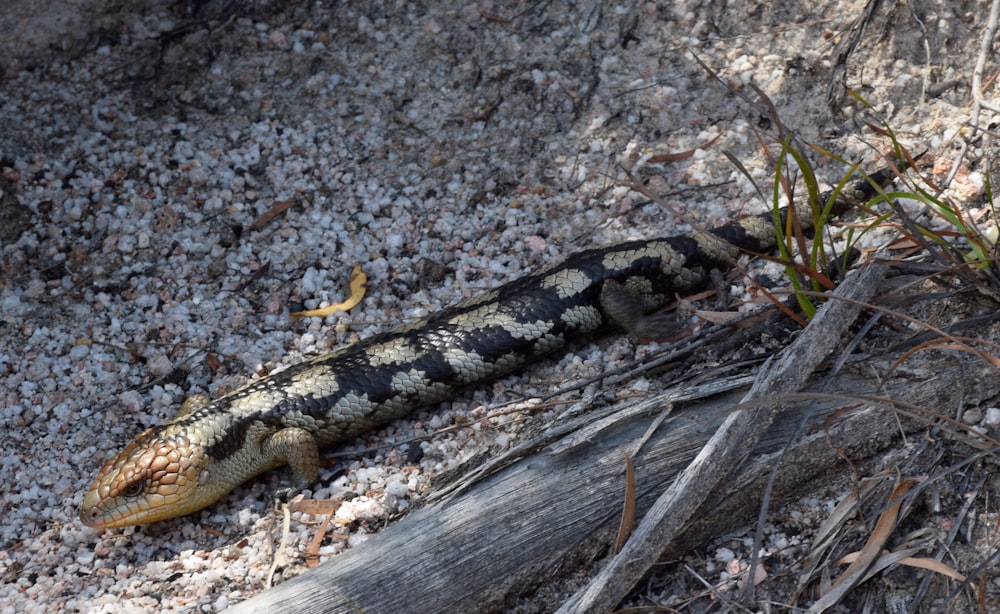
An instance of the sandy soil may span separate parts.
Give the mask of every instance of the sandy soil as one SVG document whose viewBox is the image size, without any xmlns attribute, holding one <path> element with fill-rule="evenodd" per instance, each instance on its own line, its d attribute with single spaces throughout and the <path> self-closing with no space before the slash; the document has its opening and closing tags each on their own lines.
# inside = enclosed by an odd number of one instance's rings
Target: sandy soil
<svg viewBox="0 0 1000 614">
<path fill-rule="evenodd" d="M 851 0 L 810 2 L 408 2 L 58 2 L 45 5 L 16 0 L 0 16 L 0 420 L 0 511 L 0 612 L 220 611 L 263 590 L 277 550 L 291 558 L 283 574 L 299 574 L 315 525 L 298 523 L 284 546 L 268 498 L 279 477 L 269 474 L 198 515 L 143 528 L 98 533 L 80 524 L 76 510 L 99 464 L 143 428 L 170 416 L 190 393 L 222 394 L 254 377 L 472 296 L 582 248 L 635 238 L 677 234 L 766 209 L 753 184 L 768 193 L 782 132 L 793 131 L 823 181 L 837 183 L 847 167 L 818 153 L 820 148 L 852 161 L 870 161 L 892 143 L 870 125 L 892 128 L 902 145 L 927 154 L 928 170 L 970 217 L 985 211 L 991 129 L 995 122 L 995 43 L 985 44 L 990 6 L 981 2 L 870 3 Z M 533 397 L 566 380 L 583 379 L 650 347 L 610 338 L 390 426 L 350 447 L 383 446 L 350 458 L 324 475 L 311 496 L 353 495 L 322 555 L 357 546 L 391 518 L 419 503 L 433 477 L 489 450 L 502 449 L 552 412 L 500 418 L 481 428 L 488 408 L 511 396 Z M 693 577 L 693 569 L 713 585 L 725 585 L 746 561 L 752 542 L 747 536 L 722 536 L 668 565 L 633 593 L 625 605 L 687 608 L 692 611 L 727 609 Z M 997 485 L 980 465 L 975 479 L 948 492 L 947 503 L 971 501 L 972 512 L 959 518 L 963 558 L 946 561 L 968 575 L 995 553 Z M 849 487 L 836 485 L 805 495 L 799 505 L 774 511 L 770 553 L 804 543 Z M 877 578 L 876 609 L 929 577 L 937 592 L 917 610 L 973 611 L 971 592 L 932 573 L 918 576 L 908 568 Z M 371 279 L 363 308 L 317 321 L 292 322 L 288 312 L 340 300 L 354 264 L 361 264 Z M 942 410 L 985 432 L 995 431 L 1000 415 L 994 407 L 961 407 L 959 385 L 942 392 Z M 753 611 L 785 611 L 795 583 L 765 580 Z M 928 493 L 917 525 L 947 533 L 955 519 Z M 561 599 L 557 589 L 522 603 L 522 611 L 546 611 Z M 977 588 L 995 601 L 997 576 L 978 575 Z M 661 196 L 658 203 L 626 187 L 631 176 Z M 469 424 L 416 443 L 398 443 L 456 423 Z M 642 380 L 621 393 L 635 394 L 657 383 Z M 746 166 L 753 183 L 726 158 L 727 152 Z M 748 295 L 738 282 L 732 301 Z"/>
</svg>

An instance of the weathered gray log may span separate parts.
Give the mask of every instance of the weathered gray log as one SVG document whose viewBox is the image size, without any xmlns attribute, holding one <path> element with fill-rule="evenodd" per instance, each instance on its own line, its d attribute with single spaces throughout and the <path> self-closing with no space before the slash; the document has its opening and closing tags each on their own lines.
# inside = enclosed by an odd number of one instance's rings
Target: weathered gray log
<svg viewBox="0 0 1000 614">
<path fill-rule="evenodd" d="M 610 543 L 620 513 L 624 489 L 623 454 L 644 432 L 651 417 L 639 415 L 569 454 L 553 456 L 542 450 L 478 484 L 455 501 L 416 510 L 365 543 L 308 572 L 232 608 L 230 612 L 346 613 L 494 611 L 557 571 L 581 544 L 596 534 Z M 728 394 L 680 411 L 660 428 L 635 460 L 639 518 L 696 454 L 742 395 Z M 753 453 L 759 459 L 728 481 L 736 496 L 719 497 L 699 520 L 697 534 L 684 533 L 663 555 L 671 557 L 705 536 L 722 534 L 753 522 L 764 480 L 775 453 L 796 428 L 799 417 L 793 409 L 780 414 Z M 855 411 L 833 429 L 833 437 L 854 460 L 864 459 L 895 444 L 901 429 L 888 409 L 877 407 Z M 823 433 L 816 433 L 791 448 L 777 487 L 777 500 L 800 491 L 830 471 L 845 475 L 850 469 L 826 442 Z M 907 390 L 892 390 L 902 398 L 917 403 L 935 395 L 932 385 L 915 385 Z M 813 427 L 841 405 L 824 404 L 817 409 Z M 855 379 L 840 383 L 846 389 L 871 389 L 870 381 Z M 960 376 L 957 368 L 942 373 L 942 378 Z"/>
<path fill-rule="evenodd" d="M 468 488 L 455 498 L 414 511 L 367 542 L 306 573 L 231 608 L 230 612 L 364 612 L 368 614 L 407 612 L 462 612 L 499 610 L 553 575 L 568 573 L 583 549 L 590 555 L 613 538 L 624 493 L 624 453 L 631 453 L 659 412 L 676 403 L 681 394 L 670 392 L 623 407 L 598 430 L 581 439 L 578 432 L 523 458 Z M 681 408 L 653 433 L 634 457 L 638 518 L 643 516 L 729 416 L 743 394 L 731 391 Z M 722 484 L 707 483 L 704 490 L 715 493 L 705 505 L 712 513 L 694 514 L 693 531 L 681 531 L 662 553 L 670 556 L 707 535 L 720 534 L 753 522 L 762 488 L 776 455 L 799 425 L 801 405 L 786 405 L 753 448 L 750 461 Z M 913 420 L 900 422 L 886 406 L 872 406 L 837 417 L 831 432 L 843 452 L 858 460 L 890 447 L 903 430 L 919 426 Z M 801 493 L 818 476 L 847 473 L 849 468 L 829 445 L 823 432 L 815 432 L 790 447 L 775 492 L 776 500 Z M 918 404 L 939 394 L 939 384 L 906 382 L 888 391 L 891 397 Z M 833 387 L 853 394 L 876 387 L 864 377 L 842 377 Z M 827 400 L 815 405 L 810 423 L 814 428 L 844 404 Z M 995 394 L 1000 387 L 981 377 L 980 395 Z M 957 366 L 954 373 L 942 372 L 941 378 L 958 377 Z"/>
</svg>

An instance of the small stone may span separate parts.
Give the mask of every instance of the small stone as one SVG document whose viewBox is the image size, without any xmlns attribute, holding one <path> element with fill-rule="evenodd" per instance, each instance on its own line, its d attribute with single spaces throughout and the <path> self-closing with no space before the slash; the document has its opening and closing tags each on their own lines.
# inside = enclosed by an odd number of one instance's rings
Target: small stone
<svg viewBox="0 0 1000 614">
<path fill-rule="evenodd" d="M 173 366 L 170 360 L 162 354 L 156 353 L 147 357 L 147 362 L 146 364 L 148 372 L 155 377 L 164 377 L 173 371 Z"/>
<path fill-rule="evenodd" d="M 964 412 L 962 416 L 963 421 L 968 424 L 977 424 L 983 420 L 983 413 L 982 409 L 978 408 L 974 408 Z"/>
</svg>

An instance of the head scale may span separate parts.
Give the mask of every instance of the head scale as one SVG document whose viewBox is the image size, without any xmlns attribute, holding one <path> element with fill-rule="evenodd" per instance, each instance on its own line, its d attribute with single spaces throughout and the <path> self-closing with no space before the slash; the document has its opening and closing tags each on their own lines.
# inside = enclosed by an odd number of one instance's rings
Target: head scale
<svg viewBox="0 0 1000 614">
<path fill-rule="evenodd" d="M 116 456 L 105 462 L 84 498 L 79 515 L 84 524 L 96 528 L 114 528 L 147 523 L 190 513 L 209 505 L 218 495 L 206 497 L 199 485 L 207 476 L 208 469 L 206 459 L 185 435 L 179 434 L 166 435 L 159 429 L 147 429 Z"/>
</svg>

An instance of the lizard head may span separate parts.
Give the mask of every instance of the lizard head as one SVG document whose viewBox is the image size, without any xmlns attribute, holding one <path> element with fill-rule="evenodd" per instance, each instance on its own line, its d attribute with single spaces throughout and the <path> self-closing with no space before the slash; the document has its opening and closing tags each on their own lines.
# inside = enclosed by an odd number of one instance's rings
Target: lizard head
<svg viewBox="0 0 1000 614">
<path fill-rule="evenodd" d="M 80 519 L 88 526 L 101 529 L 143 524 L 194 512 L 212 503 L 219 495 L 198 487 L 207 475 L 208 459 L 182 434 L 165 435 L 160 429 L 146 430 L 115 456 L 105 462 L 83 500 L 80 511 Z"/>
</svg>

